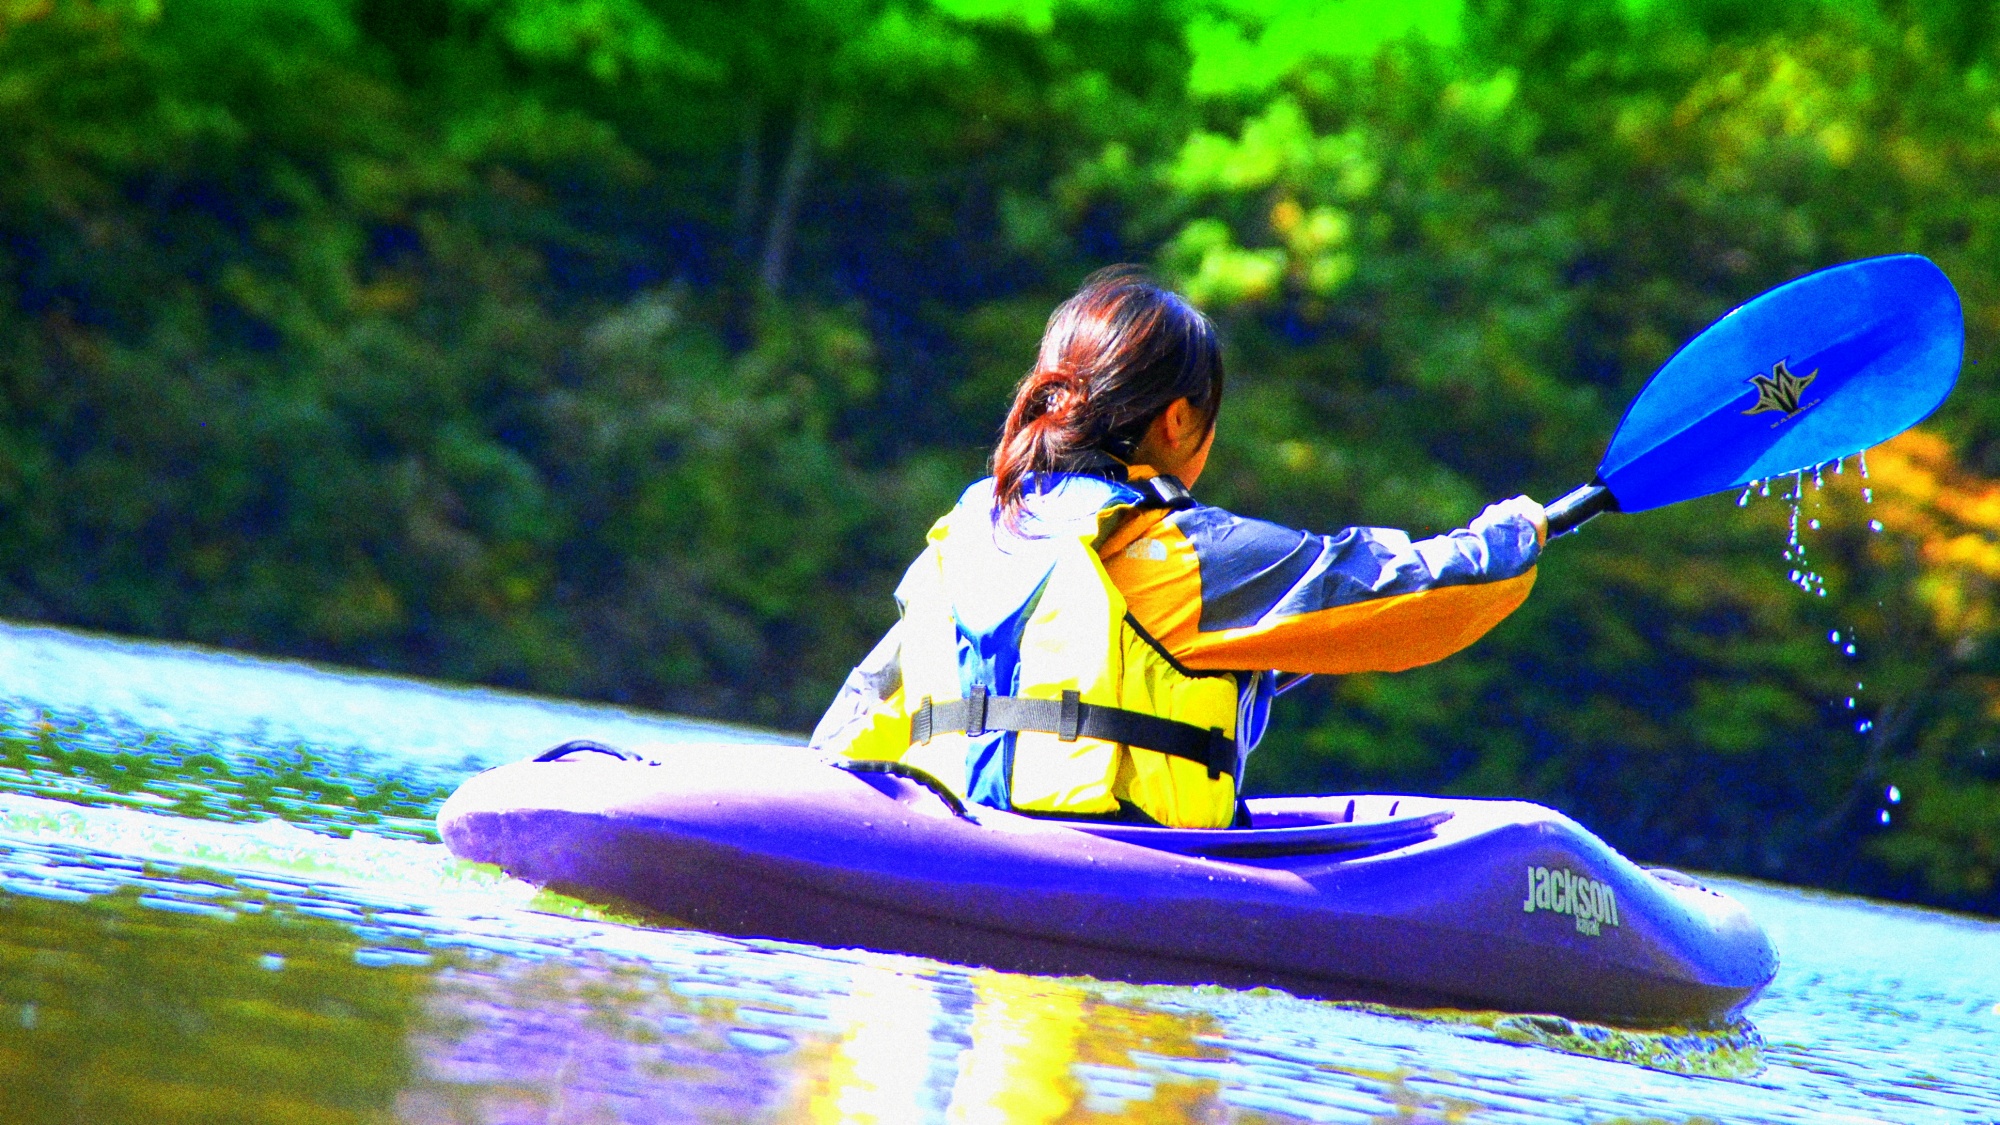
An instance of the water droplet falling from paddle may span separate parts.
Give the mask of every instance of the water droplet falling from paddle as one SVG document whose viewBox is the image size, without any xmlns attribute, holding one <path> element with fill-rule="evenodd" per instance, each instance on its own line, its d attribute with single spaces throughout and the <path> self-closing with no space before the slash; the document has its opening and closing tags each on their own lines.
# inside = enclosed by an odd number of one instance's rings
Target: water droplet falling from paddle
<svg viewBox="0 0 2000 1125">
<path fill-rule="evenodd" d="M 1826 580 L 1810 566 L 1805 532 L 1823 530 L 1822 519 L 1802 516 L 1805 495 L 1804 472 L 1802 468 L 1794 473 L 1793 488 L 1788 495 L 1781 493 L 1781 498 L 1791 503 L 1784 559 L 1792 564 L 1787 579 L 1810 596 L 1827 598 Z M 1847 660 L 1859 660 L 1858 646 L 1852 625 L 1829 630 L 1827 640 Z M 1844 475 L 1844 459 L 1813 465 L 1815 491 L 1824 489 L 1826 464 L 1832 464 L 1835 475 Z M 1851 693 L 1842 699 L 1843 709 L 1849 712 L 1859 711 L 1864 684 L 1857 679 Z M 1768 478 L 1750 484 L 1738 498 L 1738 507 L 1746 506 L 1753 489 L 1761 496 L 1768 496 L 1770 482 Z M 1854 730 L 1864 736 L 1873 730 L 1873 721 L 1856 715 Z M 1868 477 L 1864 456 L 1857 460 L 1863 479 Z M 1870 520 L 1870 531 L 1882 531 L 1880 520 Z M 1864 498 L 1872 504 L 1872 493 L 1864 488 Z"/>
<path fill-rule="evenodd" d="M 1823 579 L 1807 566 L 1806 549 L 1800 535 L 1800 523 L 1803 498 L 1803 469 L 1795 473 L 1793 493 L 1788 498 L 1791 504 L 1787 549 L 1784 558 L 1797 564 L 1790 574 L 1789 580 L 1809 594 L 1825 597 Z M 1813 529 L 1817 529 L 1816 519 L 1812 524 Z"/>
</svg>

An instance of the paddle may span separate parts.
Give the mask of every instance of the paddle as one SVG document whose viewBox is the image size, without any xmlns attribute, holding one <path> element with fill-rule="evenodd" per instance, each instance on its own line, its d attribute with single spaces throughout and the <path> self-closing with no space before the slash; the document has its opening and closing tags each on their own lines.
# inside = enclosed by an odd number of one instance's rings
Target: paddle
<svg viewBox="0 0 2000 1125">
<path fill-rule="evenodd" d="M 1564 535 L 1600 513 L 1642 511 L 1814 467 L 1867 449 L 1922 421 L 1943 401 L 1955 382 L 1963 354 L 1963 320 L 1956 292 L 1940 269 L 1920 255 L 1895 255 L 1834 266 L 1774 288 L 1725 315 L 1682 348 L 1653 377 L 1625 413 L 1592 480 L 1548 506 L 1549 537 Z"/>
<path fill-rule="evenodd" d="M 1940 269 L 1920 255 L 1894 255 L 1838 265 L 1778 286 L 1721 317 L 1667 361 L 1627 409 L 1592 480 L 1547 507 L 1549 538 L 1565 535 L 1601 513 L 1642 511 L 1814 467 L 1867 449 L 1922 421 L 1945 399 L 1954 384 L 1963 354 L 1963 319 L 1956 292 Z M 1283 693 L 1309 677 L 1300 675 L 1283 679 L 1276 689 Z"/>
</svg>

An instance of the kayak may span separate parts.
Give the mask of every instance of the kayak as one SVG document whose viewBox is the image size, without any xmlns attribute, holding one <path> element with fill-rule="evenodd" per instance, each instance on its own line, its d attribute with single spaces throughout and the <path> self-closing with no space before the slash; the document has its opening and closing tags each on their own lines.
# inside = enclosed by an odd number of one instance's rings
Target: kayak
<svg viewBox="0 0 2000 1125">
<path fill-rule="evenodd" d="M 1394 1005 L 1536 1012 L 1636 1027 L 1712 1025 L 1735 1017 L 1774 976 L 1778 960 L 1765 934 L 1740 904 L 1680 873 L 1637 866 L 1560 812 L 1527 802 L 1392 795 L 1250 798 L 1248 826 L 1206 831 L 1030 817 L 964 804 L 930 778 L 902 767 L 844 768 L 797 747 L 724 744 L 662 747 L 641 756 L 585 742 L 471 777 L 441 807 L 438 830 L 452 853 L 585 900 L 636 908 L 671 923 L 728 934 L 909 954 L 1004 970 L 1158 983 L 1280 988 L 1301 996 Z"/>
</svg>

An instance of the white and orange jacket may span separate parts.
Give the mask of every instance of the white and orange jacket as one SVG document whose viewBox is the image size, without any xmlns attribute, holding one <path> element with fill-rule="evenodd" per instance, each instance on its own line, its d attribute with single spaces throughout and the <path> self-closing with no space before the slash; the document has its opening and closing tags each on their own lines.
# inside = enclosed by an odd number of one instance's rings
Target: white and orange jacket
<svg viewBox="0 0 2000 1125">
<path fill-rule="evenodd" d="M 995 519 L 990 479 L 974 485 L 936 526 L 896 592 L 903 617 L 852 673 L 812 737 L 814 747 L 855 758 L 895 760 L 924 770 L 969 800 L 1034 815 L 1120 817 L 1183 827 L 1222 827 L 1234 818 L 1243 761 L 1263 732 L 1276 672 L 1335 673 L 1400 670 L 1442 659 L 1474 642 L 1522 603 L 1533 584 L 1540 543 L 1528 519 L 1490 509 L 1466 528 L 1417 542 L 1391 528 L 1351 527 L 1329 535 L 1306 533 L 1193 502 L 1176 483 L 1136 466 L 1127 481 L 1067 474 L 1035 482 L 1018 534 Z M 1119 740 L 1119 714 L 1153 716 L 1211 736 L 1206 754 L 1177 728 L 1154 740 L 1166 752 Z M 1048 701 L 1015 710 L 1048 718 L 1069 699 L 1060 728 L 1032 717 L 1011 729 L 983 719 L 999 696 Z M 1096 739 L 1075 720 L 1079 708 L 1102 716 Z"/>
</svg>

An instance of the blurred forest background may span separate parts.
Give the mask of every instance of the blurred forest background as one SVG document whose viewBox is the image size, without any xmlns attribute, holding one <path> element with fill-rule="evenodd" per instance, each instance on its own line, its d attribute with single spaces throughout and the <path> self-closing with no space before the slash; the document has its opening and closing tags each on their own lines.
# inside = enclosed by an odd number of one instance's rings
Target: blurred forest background
<svg viewBox="0 0 2000 1125">
<path fill-rule="evenodd" d="M 1423 671 L 1318 681 L 1288 697 L 1249 778 L 1253 792 L 1386 789 L 1522 796 L 1558 805 L 1637 858 L 2000 912 L 2000 407 L 1988 358 L 2000 323 L 2000 5 L 1929 0 L 1421 0 L 0 0 L 0 614 L 805 729 L 894 612 L 889 593 L 928 525 L 977 474 L 1049 309 L 1097 265 L 1148 262 L 1225 326 L 1233 380 L 1206 500 L 1300 526 L 1456 527 L 1491 499 L 1524 491 L 1547 500 L 1588 477 L 1626 402 L 1681 342 L 1742 299 L 1819 266 L 1892 251 L 1930 254 L 1960 287 L 1971 335 L 1961 388 L 1926 428 L 1815 479 L 1598 522 L 1550 550 L 1531 603 L 1473 650 Z M 1805 565 L 1786 556 L 1793 489 L 1803 487 Z"/>
</svg>

